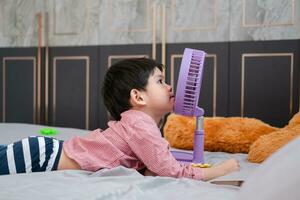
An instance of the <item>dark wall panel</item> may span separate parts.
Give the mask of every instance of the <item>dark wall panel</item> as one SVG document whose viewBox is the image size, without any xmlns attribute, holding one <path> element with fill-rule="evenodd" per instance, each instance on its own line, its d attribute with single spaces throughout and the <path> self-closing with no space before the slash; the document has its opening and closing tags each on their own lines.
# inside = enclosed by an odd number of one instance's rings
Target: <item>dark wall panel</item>
<svg viewBox="0 0 300 200">
<path fill-rule="evenodd" d="M 54 47 L 50 48 L 49 59 L 50 57 L 49 81 L 49 107 L 48 120 L 49 125 L 87 129 L 94 129 L 98 127 L 98 107 L 99 93 L 98 70 L 98 59 L 97 55 L 98 49 L 97 47 Z"/>
<path fill-rule="evenodd" d="M 229 115 L 234 116 L 255 117 L 274 126 L 283 126 L 287 124 L 289 119 L 299 110 L 299 60 L 300 48 L 299 41 L 266 41 L 262 42 L 235 42 L 230 45 L 230 66 L 229 111 Z"/>
<path fill-rule="evenodd" d="M 37 100 L 39 94 L 37 90 L 38 90 L 39 83 L 37 81 L 38 68 L 37 63 L 37 48 L 0 48 L 0 68 L 1 66 L 0 73 L 0 114 L 1 112 L 0 118 L 2 122 L 36 123 L 37 123 L 37 115 L 40 114 L 37 108 L 39 106 Z"/>
<path fill-rule="evenodd" d="M 53 95 L 52 93 L 53 101 L 53 117 L 52 122 L 57 126 L 63 126 L 72 127 L 75 123 L 78 128 L 86 128 L 86 123 L 89 117 L 86 113 L 90 111 L 85 109 L 89 109 L 88 102 L 89 98 L 87 88 L 89 88 L 89 81 L 86 76 L 89 71 L 88 60 L 84 58 L 80 59 L 79 56 L 77 59 L 73 59 L 69 60 L 62 58 L 56 61 L 55 67 L 53 70 L 53 89 L 52 87 Z"/>
<path fill-rule="evenodd" d="M 35 80 L 36 64 L 34 58 L 30 59 L 16 59 L 12 58 L 4 61 L 5 75 L 5 81 L 4 79 L 5 86 L 4 90 L 5 98 L 4 96 L 5 102 L 5 122 L 18 122 L 31 123 L 35 122 L 36 96 L 36 88 Z"/>
<path fill-rule="evenodd" d="M 244 66 L 244 85 L 242 89 L 243 91 L 243 99 L 242 114 L 249 117 L 261 118 L 265 121 L 274 124 L 280 121 L 287 124 L 287 121 L 282 121 L 282 119 L 289 119 L 292 110 L 292 87 L 291 83 L 293 75 L 291 73 L 292 68 L 291 63 L 291 57 L 287 56 L 282 56 L 278 57 L 273 55 L 272 56 L 262 57 L 250 57 L 245 59 Z"/>
</svg>

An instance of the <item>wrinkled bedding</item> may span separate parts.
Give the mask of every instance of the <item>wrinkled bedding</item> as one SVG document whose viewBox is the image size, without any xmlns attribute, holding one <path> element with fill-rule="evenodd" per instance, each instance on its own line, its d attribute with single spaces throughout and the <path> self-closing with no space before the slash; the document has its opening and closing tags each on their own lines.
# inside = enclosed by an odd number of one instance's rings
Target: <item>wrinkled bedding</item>
<svg viewBox="0 0 300 200">
<path fill-rule="evenodd" d="M 160 177 L 144 177 L 134 170 L 119 167 L 111 170 L 103 170 L 93 173 L 85 171 L 70 171 L 72 170 L 41 173 L 24 174 L 5 176 L 0 177 L 0 198 L 7 199 L 69 199 L 133 199 L 165 199 L 169 198 L 176 199 L 192 198 L 211 199 L 231 199 L 235 196 L 238 189 L 233 187 L 224 187 L 198 181 L 183 179 L 179 179 Z"/>
</svg>

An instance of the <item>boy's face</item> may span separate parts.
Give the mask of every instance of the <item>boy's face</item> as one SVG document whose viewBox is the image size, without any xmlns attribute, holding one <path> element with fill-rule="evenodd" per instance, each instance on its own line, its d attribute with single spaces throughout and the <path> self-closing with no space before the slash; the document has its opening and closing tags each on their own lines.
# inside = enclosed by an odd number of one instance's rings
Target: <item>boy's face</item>
<svg viewBox="0 0 300 200">
<path fill-rule="evenodd" d="M 149 77 L 147 86 L 146 87 L 146 91 L 143 91 L 143 96 L 146 103 L 147 109 L 156 115 L 160 115 L 162 116 L 167 113 L 172 111 L 174 104 L 174 94 L 173 94 L 171 86 L 165 83 L 164 81 L 164 77 L 161 71 L 157 68 L 155 68 L 154 73 Z"/>
</svg>

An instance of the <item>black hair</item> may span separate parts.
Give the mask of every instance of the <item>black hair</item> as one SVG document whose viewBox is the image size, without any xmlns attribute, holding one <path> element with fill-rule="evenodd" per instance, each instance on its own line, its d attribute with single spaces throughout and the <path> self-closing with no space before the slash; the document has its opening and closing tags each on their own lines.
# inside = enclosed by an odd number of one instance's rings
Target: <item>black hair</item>
<svg viewBox="0 0 300 200">
<path fill-rule="evenodd" d="M 118 62 L 109 67 L 108 71 L 106 73 L 101 91 L 105 106 L 111 116 L 115 120 L 121 120 L 121 113 L 128 110 L 132 107 L 130 103 L 130 93 L 132 89 L 135 89 L 145 91 L 147 86 L 150 75 L 153 74 L 156 67 L 161 71 L 163 71 L 164 66 L 151 59 L 145 58 L 133 58 L 129 59 L 126 59 Z"/>
</svg>

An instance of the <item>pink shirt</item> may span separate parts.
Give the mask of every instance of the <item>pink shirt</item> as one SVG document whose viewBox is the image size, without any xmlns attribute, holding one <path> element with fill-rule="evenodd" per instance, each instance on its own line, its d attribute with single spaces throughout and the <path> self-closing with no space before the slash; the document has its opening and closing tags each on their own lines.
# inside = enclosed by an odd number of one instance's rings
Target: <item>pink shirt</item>
<svg viewBox="0 0 300 200">
<path fill-rule="evenodd" d="M 121 121 L 110 121 L 106 130 L 102 131 L 99 129 L 93 131 L 83 137 L 76 136 L 67 141 L 64 142 L 63 148 L 66 154 L 80 165 L 82 169 L 90 171 L 96 171 L 102 168 L 113 168 L 121 165 L 128 168 L 133 168 L 139 170 L 146 167 L 159 176 L 176 177 L 180 178 L 183 177 L 201 180 L 202 176 L 202 169 L 180 163 L 174 158 L 169 150 L 169 144 L 161 135 L 159 128 L 153 119 L 142 111 L 130 110 L 121 114 Z"/>
</svg>

